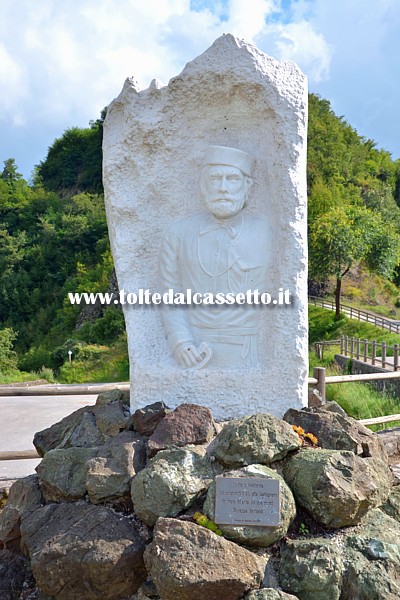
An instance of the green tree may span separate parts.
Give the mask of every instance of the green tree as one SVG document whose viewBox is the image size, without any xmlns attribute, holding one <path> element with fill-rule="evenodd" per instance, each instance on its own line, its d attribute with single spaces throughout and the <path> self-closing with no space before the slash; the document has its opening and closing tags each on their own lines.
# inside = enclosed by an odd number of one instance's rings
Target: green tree
<svg viewBox="0 0 400 600">
<path fill-rule="evenodd" d="M 310 244 L 311 252 L 310 275 L 318 281 L 324 281 L 330 276 L 334 276 L 336 280 L 335 298 L 336 310 L 336 318 L 340 317 L 341 290 L 342 280 L 352 268 L 364 260 L 370 269 L 386 277 L 391 276 L 400 259 L 400 237 L 395 228 L 385 223 L 380 215 L 364 207 L 350 206 L 345 207 L 341 206 L 333 208 L 327 213 L 321 215 L 310 225 Z"/>
<path fill-rule="evenodd" d="M 103 124 L 107 109 L 103 109 L 100 119 L 91 121 L 88 128 L 73 127 L 66 130 L 61 137 L 56 139 L 50 147 L 46 157 L 35 169 L 35 184 L 41 183 L 46 190 L 57 192 L 65 196 L 71 196 L 83 192 L 99 194 L 103 193 L 102 178 L 102 150 Z"/>
<path fill-rule="evenodd" d="M 0 375 L 4 375 L 12 371 L 17 369 L 17 356 L 13 349 L 13 344 L 17 336 L 15 332 L 10 328 L 7 328 L 0 330 Z"/>
<path fill-rule="evenodd" d="M 1 175 L 1 179 L 7 183 L 11 185 L 15 184 L 18 181 L 22 179 L 22 175 L 18 172 L 16 163 L 14 158 L 10 158 L 4 161 L 4 168 Z"/>
</svg>

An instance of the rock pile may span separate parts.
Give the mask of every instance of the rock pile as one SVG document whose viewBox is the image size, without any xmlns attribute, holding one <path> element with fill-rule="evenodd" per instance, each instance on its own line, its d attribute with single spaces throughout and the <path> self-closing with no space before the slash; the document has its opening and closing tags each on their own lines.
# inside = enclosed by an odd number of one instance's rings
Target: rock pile
<svg viewBox="0 0 400 600">
<path fill-rule="evenodd" d="M 34 444 L 43 458 L 36 474 L 17 481 L 11 488 L 6 503 L 0 513 L 0 587 L 2 600 L 19 600 L 26 597 L 27 580 L 37 584 L 37 591 L 29 597 L 41 600 L 211 600 L 215 599 L 244 600 L 337 600 L 398 599 L 400 595 L 400 488 L 395 486 L 381 438 L 347 416 L 335 403 L 299 411 L 289 410 L 282 421 L 268 414 L 257 414 L 221 424 L 215 423 L 209 408 L 185 403 L 173 411 L 160 402 L 129 414 L 129 398 L 117 390 L 100 395 L 95 406 L 82 408 L 53 426 L 35 435 Z M 214 524 L 216 478 L 229 476 L 280 481 L 280 524 L 276 526 L 234 525 Z"/>
</svg>

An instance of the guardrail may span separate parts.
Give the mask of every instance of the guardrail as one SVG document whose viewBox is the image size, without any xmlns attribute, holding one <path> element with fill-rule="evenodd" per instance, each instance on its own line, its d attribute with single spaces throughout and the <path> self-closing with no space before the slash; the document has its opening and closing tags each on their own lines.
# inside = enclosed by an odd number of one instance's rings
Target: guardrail
<svg viewBox="0 0 400 600">
<path fill-rule="evenodd" d="M 0 461 L 16 460 L 35 459 L 41 458 L 37 451 L 32 449 L 33 450 L 13 451 L 0 451 Z"/>
<path fill-rule="evenodd" d="M 0 385 L 0 396 L 27 396 L 78 395 L 94 395 L 115 389 L 118 389 L 122 391 L 129 391 L 130 387 L 129 382 L 119 382 L 121 383 L 99 384 L 70 384 L 72 385 L 64 384 L 60 385 L 52 384 L 28 387 L 20 386 L 14 386 Z"/>
<path fill-rule="evenodd" d="M 350 318 L 369 323 L 393 333 L 400 334 L 400 323 L 391 320 L 384 317 L 378 316 L 373 313 L 355 308 L 345 304 L 341 304 L 340 311 L 350 317 Z M 309 296 L 309 303 L 318 306 L 332 310 L 336 310 L 336 306 L 334 300 L 325 299 L 312 296 Z"/>
</svg>

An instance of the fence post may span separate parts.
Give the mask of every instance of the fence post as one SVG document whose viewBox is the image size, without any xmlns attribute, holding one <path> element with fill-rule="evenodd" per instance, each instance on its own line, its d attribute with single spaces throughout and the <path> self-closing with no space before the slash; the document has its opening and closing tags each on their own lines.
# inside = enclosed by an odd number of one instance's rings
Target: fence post
<svg viewBox="0 0 400 600">
<path fill-rule="evenodd" d="M 326 373 L 326 369 L 323 367 L 314 367 L 313 372 L 313 377 L 318 380 L 318 382 L 315 386 L 321 397 L 323 405 L 326 401 L 326 385 L 325 381 Z"/>
<path fill-rule="evenodd" d="M 360 338 L 357 338 L 356 345 L 356 357 L 358 361 L 360 358 Z"/>
<path fill-rule="evenodd" d="M 386 367 L 386 342 L 382 342 L 382 355 L 381 360 L 382 358 L 382 368 L 385 369 Z"/>
<path fill-rule="evenodd" d="M 344 352 L 346 357 L 348 354 L 348 336 L 345 336 L 345 350 Z"/>
<path fill-rule="evenodd" d="M 368 341 L 366 338 L 364 341 L 364 362 L 367 363 L 368 361 Z"/>
<path fill-rule="evenodd" d="M 342 334 L 340 342 L 340 354 L 343 355 L 344 351 L 344 337 Z"/>
<path fill-rule="evenodd" d="M 372 343 L 372 349 L 371 364 L 374 366 L 376 362 L 376 340 L 373 340 Z"/>
<path fill-rule="evenodd" d="M 397 371 L 398 369 L 399 350 L 399 346 L 398 344 L 394 344 L 394 371 Z"/>
<path fill-rule="evenodd" d="M 350 344 L 350 355 L 352 359 L 354 355 L 354 337 L 351 337 Z"/>
</svg>

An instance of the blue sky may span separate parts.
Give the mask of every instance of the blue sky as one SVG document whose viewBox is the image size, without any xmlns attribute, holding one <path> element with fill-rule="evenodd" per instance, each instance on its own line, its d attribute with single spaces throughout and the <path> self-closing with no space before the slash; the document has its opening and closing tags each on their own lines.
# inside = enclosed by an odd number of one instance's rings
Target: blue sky
<svg viewBox="0 0 400 600">
<path fill-rule="evenodd" d="M 181 71 L 186 63 L 205 50 L 222 33 L 231 33 L 247 40 L 275 58 L 295 60 L 308 76 L 310 90 L 330 100 L 336 113 L 343 116 L 361 135 L 375 140 L 378 146 L 391 152 L 394 158 L 400 158 L 400 49 L 400 0 L 215 0 L 51 0 L 0 0 L 0 162 L 14 156 L 21 172 L 28 180 L 35 164 L 45 158 L 49 146 L 67 127 L 88 125 L 89 120 L 98 118 L 100 112 L 120 91 L 126 77 L 133 76 L 144 89 L 154 77 L 165 83 Z"/>
</svg>

